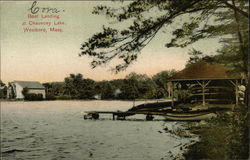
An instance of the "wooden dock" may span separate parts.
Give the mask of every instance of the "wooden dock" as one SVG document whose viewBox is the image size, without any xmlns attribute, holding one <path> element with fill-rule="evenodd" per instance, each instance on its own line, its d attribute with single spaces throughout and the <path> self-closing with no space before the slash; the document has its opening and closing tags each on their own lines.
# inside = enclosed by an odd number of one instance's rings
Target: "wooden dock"
<svg viewBox="0 0 250 160">
<path fill-rule="evenodd" d="M 164 113 L 160 112 L 156 112 L 142 111 L 124 111 L 126 112 L 120 111 L 86 111 L 88 112 L 84 112 L 88 114 L 84 116 L 84 119 L 99 119 L 99 115 L 102 114 L 112 114 L 113 116 L 113 120 L 117 119 L 118 120 L 125 120 L 126 118 L 126 117 L 135 115 L 136 114 L 141 114 L 146 115 L 146 120 L 153 120 L 153 115 L 162 115 L 163 117 Z"/>
<path fill-rule="evenodd" d="M 177 113 L 160 112 L 154 111 L 156 112 L 150 111 L 124 111 L 126 112 L 120 111 L 87 111 L 85 116 L 84 114 L 84 119 L 99 119 L 99 115 L 102 114 L 112 114 L 113 116 L 113 120 L 125 120 L 127 116 L 132 116 L 137 114 L 141 114 L 146 115 L 146 120 L 153 120 L 155 115 L 159 116 L 163 116 L 167 119 L 165 120 L 170 120 L 179 121 L 177 120 L 183 121 L 188 120 L 186 121 L 193 120 L 198 120 L 207 119 L 217 116 L 213 113 L 208 112 L 194 113 L 181 113 L 175 112 Z"/>
</svg>

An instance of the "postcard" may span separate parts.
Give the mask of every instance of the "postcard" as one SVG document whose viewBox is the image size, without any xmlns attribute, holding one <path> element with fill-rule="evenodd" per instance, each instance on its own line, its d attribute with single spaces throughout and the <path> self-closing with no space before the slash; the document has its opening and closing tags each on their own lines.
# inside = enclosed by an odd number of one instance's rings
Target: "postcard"
<svg viewBox="0 0 250 160">
<path fill-rule="evenodd" d="M 237 0 L 224 1 L 220 0 L 153 0 L 105 1 L 97 0 L 89 1 L 1 1 L 1 28 L 1 68 L 0 85 L 1 141 L 1 159 L 6 160 L 22 159 L 49 160 L 73 159 L 78 160 L 154 160 L 189 159 L 249 159 L 248 99 L 249 91 L 248 83 L 249 79 L 248 66 L 249 2 Z"/>
</svg>

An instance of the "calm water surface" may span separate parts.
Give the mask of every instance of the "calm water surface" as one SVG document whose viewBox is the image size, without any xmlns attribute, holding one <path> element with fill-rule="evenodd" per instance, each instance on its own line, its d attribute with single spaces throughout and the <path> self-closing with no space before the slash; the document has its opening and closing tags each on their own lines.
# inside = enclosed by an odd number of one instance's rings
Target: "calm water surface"
<svg viewBox="0 0 250 160">
<path fill-rule="evenodd" d="M 83 120 L 83 111 L 97 110 L 114 111 L 119 110 L 125 111 L 132 106 L 132 102 L 124 101 L 44 101 L 42 102 L 1 102 L 1 144 L 2 160 L 9 160 L 18 159 L 23 160 L 31 159 L 38 160 L 58 160 L 62 159 L 81 160 L 152 160 L 173 159 L 169 151 L 177 154 L 179 151 L 177 146 L 188 142 L 188 139 L 181 139 L 169 133 L 164 133 L 164 127 L 177 127 L 180 125 L 175 122 L 167 122 L 161 121 L 162 117 L 155 117 L 159 120 L 151 121 L 144 121 L 145 117 L 144 115 L 130 117 L 127 121 L 113 121 L 111 115 L 101 116 L 101 120 Z M 136 104 L 143 103 L 138 101 Z"/>
</svg>

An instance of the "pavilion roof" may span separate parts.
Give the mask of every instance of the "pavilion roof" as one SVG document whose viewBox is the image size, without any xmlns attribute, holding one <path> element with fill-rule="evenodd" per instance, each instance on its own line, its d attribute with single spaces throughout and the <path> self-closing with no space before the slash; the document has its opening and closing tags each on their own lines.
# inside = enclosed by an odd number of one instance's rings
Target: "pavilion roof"
<svg viewBox="0 0 250 160">
<path fill-rule="evenodd" d="M 208 79 L 206 80 L 215 79 L 239 79 L 241 78 L 239 74 L 231 74 L 228 72 L 229 70 L 228 68 L 220 64 L 211 64 L 202 60 L 198 62 L 189 66 L 173 75 L 170 79 L 170 81 L 185 80 L 195 80 Z"/>
</svg>

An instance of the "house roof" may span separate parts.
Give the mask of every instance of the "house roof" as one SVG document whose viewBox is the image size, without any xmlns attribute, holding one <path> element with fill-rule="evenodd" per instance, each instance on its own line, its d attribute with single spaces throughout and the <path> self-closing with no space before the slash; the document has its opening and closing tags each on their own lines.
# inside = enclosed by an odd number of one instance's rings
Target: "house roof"
<svg viewBox="0 0 250 160">
<path fill-rule="evenodd" d="M 18 83 L 21 87 L 25 88 L 40 89 L 45 89 L 45 88 L 40 82 L 34 81 L 14 81 L 14 83 Z"/>
<path fill-rule="evenodd" d="M 170 79 L 171 80 L 189 80 L 208 79 L 238 79 L 242 78 L 239 76 L 241 75 L 231 74 L 228 72 L 229 70 L 228 68 L 220 64 L 210 64 L 204 61 L 200 61 L 196 63 L 189 66 L 173 75 Z"/>
</svg>

